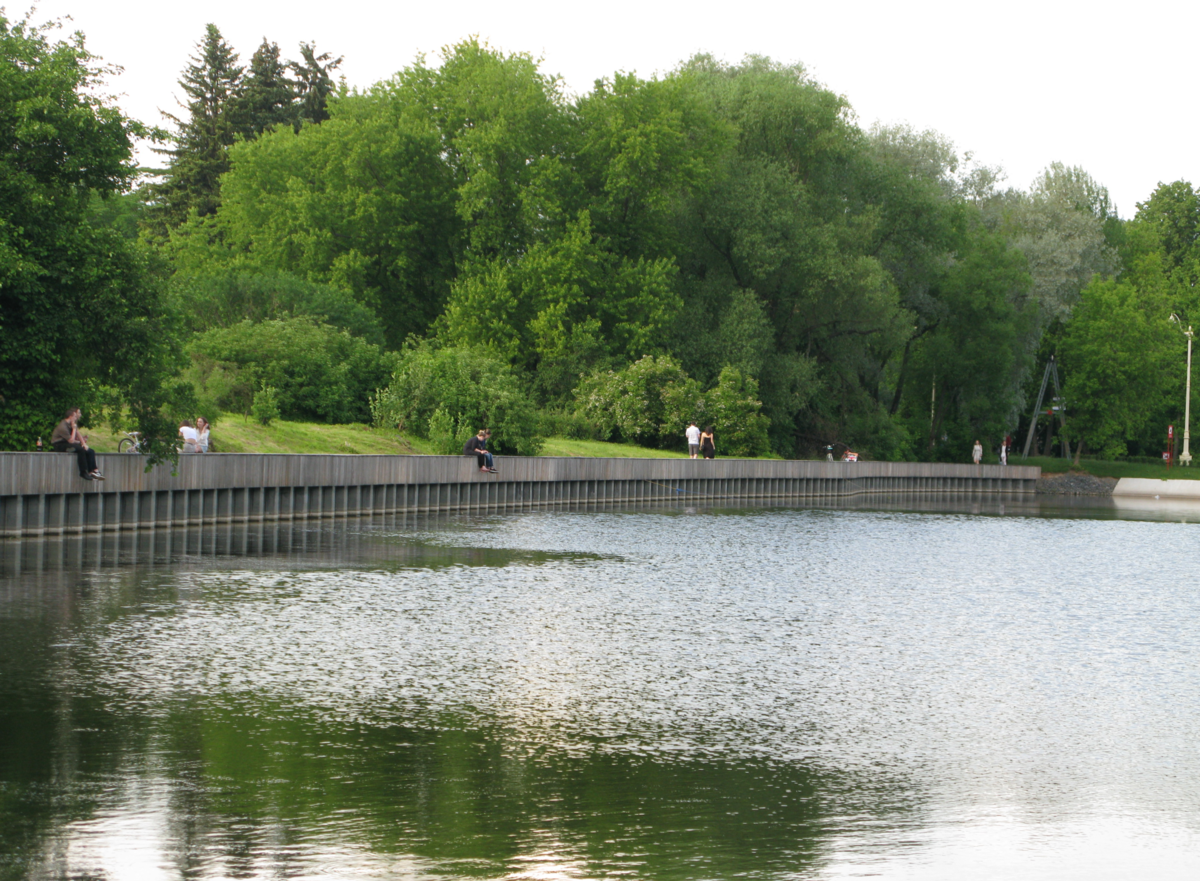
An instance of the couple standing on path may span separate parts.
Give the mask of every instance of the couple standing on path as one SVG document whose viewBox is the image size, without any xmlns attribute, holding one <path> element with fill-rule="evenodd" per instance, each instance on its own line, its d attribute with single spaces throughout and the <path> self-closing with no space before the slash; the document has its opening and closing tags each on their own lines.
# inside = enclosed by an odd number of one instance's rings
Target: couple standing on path
<svg viewBox="0 0 1200 881">
<path fill-rule="evenodd" d="M 707 426 L 702 433 L 695 423 L 691 422 L 685 432 L 688 444 L 690 459 L 696 459 L 698 454 L 702 455 L 706 459 L 712 459 L 715 455 L 715 447 L 713 437 L 713 426 Z"/>
<path fill-rule="evenodd" d="M 1008 465 L 1008 455 L 1012 442 L 1011 435 L 1007 435 L 1001 445 L 999 454 L 1001 465 Z M 972 450 L 972 457 L 974 465 L 980 465 L 983 454 L 983 448 L 979 440 L 977 439 Z"/>
</svg>

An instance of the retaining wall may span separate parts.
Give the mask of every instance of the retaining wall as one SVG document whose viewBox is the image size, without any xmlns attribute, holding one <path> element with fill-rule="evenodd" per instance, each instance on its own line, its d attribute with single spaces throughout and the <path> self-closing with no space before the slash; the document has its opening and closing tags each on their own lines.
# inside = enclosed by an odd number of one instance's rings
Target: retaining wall
<svg viewBox="0 0 1200 881">
<path fill-rule="evenodd" d="M 230 522 L 284 521 L 405 512 L 489 512 L 563 506 L 624 504 L 687 500 L 702 504 L 717 502 L 806 502 L 875 493 L 1033 493 L 1041 468 L 876 462 L 838 463 L 785 460 L 598 459 L 541 457 L 496 459 L 498 474 L 481 474 L 472 457 L 448 456 L 208 454 L 182 456 L 175 474 L 165 464 L 146 473 L 142 457 L 123 453 L 97 456 L 106 481 L 84 481 L 78 477 L 73 453 L 0 453 L 0 536 L 12 537 Z"/>
</svg>

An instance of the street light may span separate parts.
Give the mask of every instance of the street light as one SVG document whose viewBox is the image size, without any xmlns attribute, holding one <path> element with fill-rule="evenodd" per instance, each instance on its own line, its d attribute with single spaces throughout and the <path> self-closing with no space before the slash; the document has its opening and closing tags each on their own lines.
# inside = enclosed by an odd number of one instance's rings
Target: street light
<svg viewBox="0 0 1200 881">
<path fill-rule="evenodd" d="M 1180 464 L 1186 466 L 1190 464 L 1192 458 L 1189 451 L 1190 435 L 1190 391 L 1192 344 L 1194 335 L 1192 326 L 1188 325 L 1187 329 L 1184 333 L 1188 340 L 1186 389 L 1185 396 L 1185 418 L 1183 451 L 1179 458 Z M 1170 317 L 1173 322 L 1183 325 L 1181 319 L 1173 313 Z"/>
</svg>

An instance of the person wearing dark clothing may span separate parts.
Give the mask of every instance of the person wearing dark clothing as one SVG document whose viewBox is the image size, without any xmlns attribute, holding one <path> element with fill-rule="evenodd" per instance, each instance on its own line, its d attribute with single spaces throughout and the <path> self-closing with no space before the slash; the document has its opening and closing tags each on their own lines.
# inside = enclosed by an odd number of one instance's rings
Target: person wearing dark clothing
<svg viewBox="0 0 1200 881">
<path fill-rule="evenodd" d="M 713 427 L 708 425 L 700 436 L 700 452 L 704 459 L 713 459 L 715 455 L 715 446 L 713 436 Z"/>
<path fill-rule="evenodd" d="M 51 435 L 51 447 L 58 452 L 75 451 L 80 477 L 87 480 L 103 480 L 104 478 L 98 468 L 95 452 L 88 447 L 87 438 L 78 431 L 77 425 L 81 412 L 78 408 L 70 408 L 64 418 L 56 427 Z"/>
<path fill-rule="evenodd" d="M 468 440 L 464 446 L 464 455 L 475 456 L 481 471 L 490 472 L 496 472 L 491 466 L 491 455 L 486 449 L 486 430 L 480 430 L 477 434 Z"/>
</svg>

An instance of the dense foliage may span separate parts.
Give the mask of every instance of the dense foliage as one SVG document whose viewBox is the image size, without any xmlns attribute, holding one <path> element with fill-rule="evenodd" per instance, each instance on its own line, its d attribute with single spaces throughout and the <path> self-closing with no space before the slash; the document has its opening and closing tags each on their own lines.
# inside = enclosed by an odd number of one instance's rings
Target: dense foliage
<svg viewBox="0 0 1200 881">
<path fill-rule="evenodd" d="M 400 424 L 455 453 L 470 432 L 490 425 L 500 450 L 531 453 L 545 428 L 674 447 L 689 419 L 714 424 L 722 453 L 808 455 L 838 441 L 876 458 L 964 459 L 976 437 L 992 450 L 1004 435 L 1023 433 L 1046 359 L 1056 354 L 1064 376 L 1073 453 L 1150 454 L 1182 409 L 1182 327 L 1199 318 L 1200 198 L 1187 182 L 1161 185 L 1129 221 L 1120 220 L 1103 187 L 1080 169 L 1052 163 L 1026 191 L 1003 188 L 1001 171 L 975 163 L 938 134 L 898 126 L 861 129 L 847 100 L 814 81 L 803 68 L 752 56 L 733 66 L 699 55 L 660 79 L 617 74 L 573 98 L 531 58 L 467 40 L 362 91 L 335 87 L 331 74 L 340 62 L 306 44 L 290 63 L 265 39 L 244 69 L 215 26 L 208 27 L 180 81 L 184 99 L 160 181 L 128 196 L 130 120 L 86 95 L 90 61 L 78 43 L 51 45 L 39 30 L 7 30 L 1 129 L 14 145 L 0 167 L 5 193 L 0 218 L 3 395 L 19 404 L 3 442 L 18 445 L 42 416 L 33 402 L 76 400 L 91 383 L 120 388 L 124 400 L 163 413 L 166 340 L 206 411 Z M 137 224 L 168 279 L 159 286 L 130 236 Z M 147 379 L 124 373 L 131 357 L 156 365 Z M 20 99 L 21 90 L 54 97 L 43 111 Z M 13 62 L 32 50 L 48 60 L 31 65 Z M 75 304 L 101 313 L 82 322 Z"/>
<path fill-rule="evenodd" d="M 391 383 L 373 399 L 372 408 L 376 423 L 406 430 L 435 441 L 440 452 L 446 454 L 461 453 L 464 443 L 481 429 L 490 427 L 496 436 L 490 447 L 494 452 L 535 456 L 541 445 L 536 409 L 524 386 L 524 379 L 506 363 L 486 350 L 455 347 L 440 347 L 423 343 L 408 348 L 403 352 Z"/>
<path fill-rule="evenodd" d="M 85 49 L 81 34 L 55 43 L 51 28 L 8 20 L 0 9 L 0 449 L 32 449 L 36 436 L 47 436 L 68 407 L 84 407 L 86 417 L 102 402 L 133 418 L 152 442 L 175 433 L 162 411 L 169 397 L 169 342 L 173 329 L 145 254 L 119 230 L 91 223 L 92 204 L 114 198 L 133 180 L 132 140 L 142 129 L 96 93 L 105 71 Z"/>
</svg>

